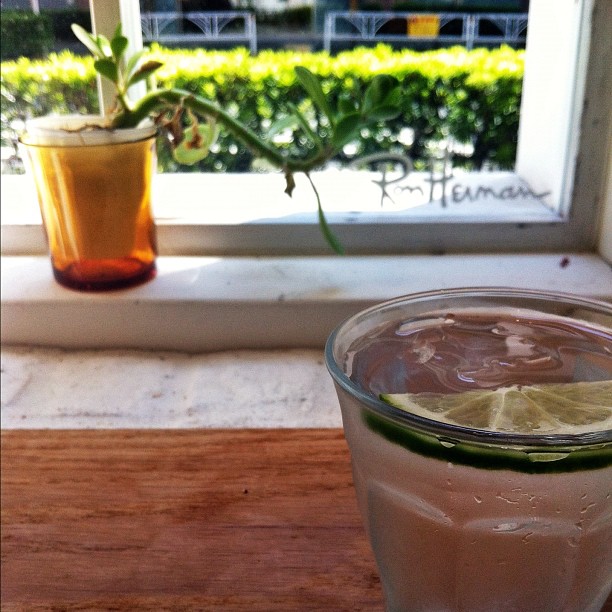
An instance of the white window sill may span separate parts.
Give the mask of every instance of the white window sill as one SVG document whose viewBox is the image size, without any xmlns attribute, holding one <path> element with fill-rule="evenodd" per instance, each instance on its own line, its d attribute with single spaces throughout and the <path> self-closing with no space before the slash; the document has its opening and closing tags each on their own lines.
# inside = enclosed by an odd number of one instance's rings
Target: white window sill
<svg viewBox="0 0 612 612">
<path fill-rule="evenodd" d="M 612 299 L 612 272 L 605 262 L 595 255 L 552 254 L 544 255 L 474 255 L 320 258 L 160 258 L 158 278 L 135 289 L 89 295 L 62 288 L 53 279 L 47 257 L 6 257 L 2 259 L 2 428 L 61 428 L 320 427 L 341 427 L 341 420 L 333 385 L 323 362 L 322 347 L 329 332 L 342 319 L 364 306 L 404 293 L 455 286 L 496 285 L 559 290 Z"/>
<path fill-rule="evenodd" d="M 507 286 L 562 291 L 612 300 L 612 269 L 597 255 L 555 253 L 545 254 L 344 257 L 245 258 L 161 257 L 158 262 L 158 277 L 151 282 L 133 289 L 102 293 L 79 293 L 59 286 L 53 279 L 48 258 L 44 256 L 2 257 L 1 340 L 4 345 L 30 345 L 76 349 L 96 348 L 109 349 L 123 348 L 196 352 L 243 349 L 322 348 L 329 333 L 342 319 L 364 307 L 399 295 L 435 289 L 464 286 Z"/>
</svg>

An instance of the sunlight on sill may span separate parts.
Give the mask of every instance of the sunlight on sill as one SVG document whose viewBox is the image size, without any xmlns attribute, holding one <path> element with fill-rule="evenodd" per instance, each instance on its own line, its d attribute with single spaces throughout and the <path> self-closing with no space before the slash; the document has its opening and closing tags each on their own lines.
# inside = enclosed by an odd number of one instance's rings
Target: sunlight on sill
<svg viewBox="0 0 612 612">
<path fill-rule="evenodd" d="M 612 300 L 612 270 L 599 256 L 587 254 L 540 254 L 343 257 L 273 257 L 239 258 L 159 257 L 157 278 L 147 284 L 127 290 L 101 293 L 80 293 L 60 287 L 53 279 L 47 257 L 3 257 L 2 262 L 2 344 L 7 345 L 23 344 L 72 348 L 131 348 L 198 352 L 250 348 L 321 348 L 330 332 L 340 321 L 364 307 L 404 294 L 455 287 L 502 286 L 567 292 Z"/>
</svg>

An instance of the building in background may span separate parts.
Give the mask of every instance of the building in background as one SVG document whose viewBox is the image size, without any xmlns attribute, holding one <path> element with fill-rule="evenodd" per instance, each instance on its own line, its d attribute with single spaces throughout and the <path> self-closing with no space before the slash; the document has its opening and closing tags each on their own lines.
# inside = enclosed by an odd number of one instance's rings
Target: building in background
<svg viewBox="0 0 612 612">
<path fill-rule="evenodd" d="M 72 8 L 82 10 L 89 10 L 89 0 L 0 0 L 0 8 L 4 10 L 14 9 L 27 10 L 31 10 L 37 13 L 41 10 L 55 10 Z"/>
<path fill-rule="evenodd" d="M 281 12 L 285 10 L 304 7 L 314 6 L 315 0 L 140 0 L 141 10 L 146 12 L 169 11 L 197 12 L 202 11 L 249 10 L 264 12 Z"/>
</svg>

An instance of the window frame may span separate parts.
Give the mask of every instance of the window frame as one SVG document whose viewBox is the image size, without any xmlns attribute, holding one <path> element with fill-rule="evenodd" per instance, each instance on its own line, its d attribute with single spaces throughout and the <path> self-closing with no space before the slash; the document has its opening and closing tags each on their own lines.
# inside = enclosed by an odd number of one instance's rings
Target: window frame
<svg viewBox="0 0 612 612">
<path fill-rule="evenodd" d="M 540 62 L 535 74 L 545 74 L 562 57 L 571 57 L 573 78 L 557 70 L 555 82 L 549 85 L 566 103 L 563 127 L 551 123 L 549 108 L 535 104 L 527 81 L 521 117 L 517 171 L 536 183 L 537 189 L 553 186 L 556 200 L 550 214 L 516 221 L 516 217 L 494 222 L 484 216 L 467 220 L 460 216 L 418 217 L 366 212 L 348 216 L 340 212 L 328 212 L 328 220 L 349 253 L 357 254 L 386 254 L 479 252 L 596 251 L 608 172 L 606 152 L 609 148 L 612 102 L 602 94 L 609 85 L 610 75 L 606 32 L 612 31 L 612 12 L 604 0 L 563 0 L 567 9 L 564 21 L 555 28 L 557 36 L 549 37 L 548 55 Z M 318 229 L 314 197 L 299 220 L 275 219 L 230 223 L 207 220 L 199 211 L 196 219 L 187 215 L 177 218 L 164 213 L 157 219 L 160 254 L 183 255 L 325 254 L 330 252 Z M 142 45 L 138 4 L 132 0 L 90 0 L 94 31 L 111 34 L 119 18 L 135 50 Z M 3 241 L 9 243 L 2 253 L 45 252 L 44 238 L 38 224 L 24 223 L 14 231 L 3 222 Z M 203 205 L 210 210 L 227 207 L 222 189 L 210 190 L 207 185 L 209 175 L 203 174 L 198 192 L 202 193 Z M 546 159 L 546 148 L 556 129 L 557 133 L 555 144 L 563 149 L 563 159 L 549 167 L 538 167 L 538 157 Z M 559 3 L 552 0 L 532 0 L 531 12 L 537 20 L 548 11 L 559 11 Z M 156 180 L 166 183 L 165 193 L 180 193 L 182 175 L 163 175 Z M 537 29 L 530 21 L 527 49 L 529 55 Z M 528 126 L 546 126 L 547 139 L 539 137 L 542 132 Z M 284 188 L 282 176 L 274 176 L 280 193 Z M 162 207 L 166 212 L 172 209 L 171 201 L 163 201 Z M 105 94 L 102 90 L 102 102 L 107 106 Z M 29 230 L 30 240 L 22 240 Z M 567 31 L 558 31 L 564 23 Z M 226 180 L 238 180 L 231 174 Z"/>
</svg>

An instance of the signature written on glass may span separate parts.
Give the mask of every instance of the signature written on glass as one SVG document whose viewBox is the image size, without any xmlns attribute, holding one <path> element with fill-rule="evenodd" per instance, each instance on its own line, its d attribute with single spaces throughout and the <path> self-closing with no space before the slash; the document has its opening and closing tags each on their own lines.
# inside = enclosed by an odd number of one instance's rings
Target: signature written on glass
<svg viewBox="0 0 612 612">
<path fill-rule="evenodd" d="M 472 203 L 485 201 L 494 202 L 522 201 L 526 199 L 539 201 L 545 204 L 545 198 L 550 195 L 550 191 L 536 192 L 515 174 L 508 172 L 484 172 L 472 173 L 466 172 L 456 173 L 450 164 L 448 155 L 438 158 L 431 158 L 427 172 L 415 172 L 411 157 L 396 154 L 382 153 L 361 158 L 353 162 L 352 166 L 370 166 L 375 168 L 381 173 L 381 177 L 372 180 L 381 190 L 381 206 L 388 198 L 392 203 L 407 196 L 412 206 L 439 202 L 442 207 L 447 207 L 449 203 L 453 204 Z"/>
</svg>

